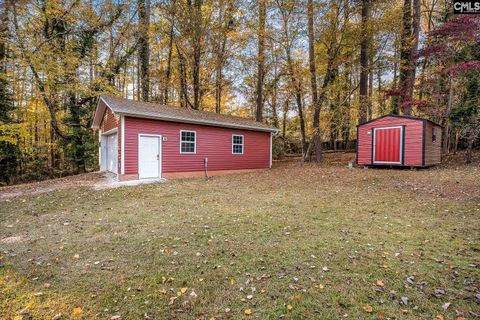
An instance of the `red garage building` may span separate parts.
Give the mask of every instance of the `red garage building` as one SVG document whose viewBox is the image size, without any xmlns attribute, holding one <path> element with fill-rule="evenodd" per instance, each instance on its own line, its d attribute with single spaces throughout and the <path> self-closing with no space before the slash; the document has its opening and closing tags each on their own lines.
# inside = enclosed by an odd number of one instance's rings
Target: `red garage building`
<svg viewBox="0 0 480 320">
<path fill-rule="evenodd" d="M 421 118 L 395 115 L 388 115 L 370 121 L 357 126 L 357 164 L 369 166 L 377 165 L 423 167 L 434 165 L 440 163 L 441 157 L 441 143 L 442 127 L 439 125 L 429 120 Z"/>
<path fill-rule="evenodd" d="M 249 119 L 183 108 L 173 107 L 118 98 L 102 96 L 99 99 L 93 121 L 92 128 L 99 130 L 99 156 L 100 170 L 117 173 L 119 180 L 166 178 L 203 175 L 207 168 L 210 175 L 270 168 L 272 164 L 272 135 L 277 129 L 265 124 Z"/>
</svg>

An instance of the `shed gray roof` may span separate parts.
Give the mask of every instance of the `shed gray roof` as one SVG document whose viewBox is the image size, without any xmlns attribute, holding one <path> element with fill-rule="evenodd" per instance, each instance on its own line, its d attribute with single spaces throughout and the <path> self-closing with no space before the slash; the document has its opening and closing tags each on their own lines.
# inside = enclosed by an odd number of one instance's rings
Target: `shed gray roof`
<svg viewBox="0 0 480 320">
<path fill-rule="evenodd" d="M 178 122 L 214 126 L 260 131 L 275 132 L 279 130 L 264 123 L 257 122 L 252 119 L 203 111 L 195 110 L 188 108 L 173 107 L 160 104 L 136 101 L 132 100 L 107 96 L 100 96 L 97 104 L 97 108 L 93 119 L 92 128 L 98 129 L 101 124 L 102 118 L 105 111 L 106 107 L 110 108 L 114 114 L 125 115 L 134 117 L 155 119 L 174 122 Z"/>
</svg>

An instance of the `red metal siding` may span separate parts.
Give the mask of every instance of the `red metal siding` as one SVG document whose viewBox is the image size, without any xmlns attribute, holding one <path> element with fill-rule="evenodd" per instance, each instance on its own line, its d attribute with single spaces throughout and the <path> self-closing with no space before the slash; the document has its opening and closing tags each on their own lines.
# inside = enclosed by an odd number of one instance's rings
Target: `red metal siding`
<svg viewBox="0 0 480 320">
<path fill-rule="evenodd" d="M 186 124 L 130 117 L 125 117 L 125 162 L 124 166 L 125 174 L 138 174 L 138 134 L 160 134 L 168 140 L 162 142 L 162 173 L 204 171 L 204 158 L 208 156 L 208 169 L 212 171 L 221 170 L 253 169 L 268 168 L 270 164 L 270 133 L 205 126 L 200 125 Z M 180 130 L 189 130 L 196 131 L 196 154 L 180 154 Z M 239 134 L 244 136 L 244 155 L 232 154 L 232 134 Z"/>
<path fill-rule="evenodd" d="M 417 120 L 393 117 L 384 117 L 358 127 L 358 141 L 357 158 L 358 164 L 371 165 L 372 163 L 372 148 L 373 128 L 378 128 L 396 126 L 405 126 L 404 149 L 404 166 L 422 166 L 423 122 L 422 120 Z"/>
</svg>

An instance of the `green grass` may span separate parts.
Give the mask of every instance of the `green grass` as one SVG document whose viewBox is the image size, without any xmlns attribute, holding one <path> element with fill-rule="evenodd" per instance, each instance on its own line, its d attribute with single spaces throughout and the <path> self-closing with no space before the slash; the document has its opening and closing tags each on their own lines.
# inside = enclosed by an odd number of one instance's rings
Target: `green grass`
<svg viewBox="0 0 480 320">
<path fill-rule="evenodd" d="M 82 317 L 108 319 L 114 315 L 121 315 L 123 319 L 143 319 L 145 313 L 156 319 L 239 319 L 243 318 L 272 319 L 378 319 L 382 313 L 389 319 L 433 319 L 438 315 L 454 320 L 458 313 L 469 320 L 480 314 L 479 299 L 474 296 L 480 289 L 480 173 L 476 167 L 444 168 L 425 170 L 350 170 L 331 163 L 320 166 L 296 163 L 282 163 L 271 171 L 206 179 L 178 180 L 160 184 L 96 191 L 82 187 L 0 201 L 0 238 L 19 235 L 20 241 L 12 243 L 0 242 L 0 319 L 11 319 L 27 306 L 31 317 L 48 319 L 59 313 L 69 319 L 75 306 L 82 307 Z M 169 306 L 169 299 L 182 289 L 189 288 Z M 434 289 L 444 289 L 445 295 L 438 297 L 434 296 Z M 403 295 L 410 299 L 407 306 L 398 303 Z M 414 285 L 406 283 L 408 276 L 415 276 Z M 446 311 L 441 308 L 446 301 L 452 303 Z M 366 304 L 374 309 L 370 314 L 364 310 Z M 252 309 L 252 316 L 244 315 L 244 309 Z M 385 282 L 383 287 L 377 285 L 377 279 Z"/>
</svg>

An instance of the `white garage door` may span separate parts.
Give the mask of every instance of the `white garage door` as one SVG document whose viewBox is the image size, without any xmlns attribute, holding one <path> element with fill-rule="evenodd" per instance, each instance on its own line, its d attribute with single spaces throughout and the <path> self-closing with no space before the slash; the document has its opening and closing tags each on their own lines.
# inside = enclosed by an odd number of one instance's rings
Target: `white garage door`
<svg viewBox="0 0 480 320">
<path fill-rule="evenodd" d="M 118 169 L 118 150 L 117 135 L 116 133 L 114 134 L 108 135 L 106 141 L 107 145 L 106 150 L 106 167 L 107 171 L 110 171 L 114 173 L 117 173 Z"/>
</svg>

